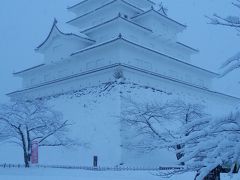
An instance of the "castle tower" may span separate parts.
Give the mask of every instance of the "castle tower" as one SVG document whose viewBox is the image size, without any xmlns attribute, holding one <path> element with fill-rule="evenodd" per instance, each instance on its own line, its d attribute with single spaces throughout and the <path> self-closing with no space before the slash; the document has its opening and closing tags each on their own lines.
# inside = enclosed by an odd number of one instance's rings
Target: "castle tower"
<svg viewBox="0 0 240 180">
<path fill-rule="evenodd" d="M 213 91 L 211 84 L 218 74 L 191 64 L 191 56 L 199 51 L 178 41 L 178 34 L 185 30 L 186 26 L 168 17 L 164 9 L 154 9 L 155 3 L 149 0 L 85 0 L 67 9 L 76 14 L 76 18 L 66 22 L 80 29 L 78 34 L 62 32 L 58 26 L 57 20 L 54 20 L 52 27 L 46 39 L 36 48 L 36 52 L 44 54 L 44 63 L 28 69 L 14 73 L 14 75 L 23 79 L 23 89 L 8 94 L 12 99 L 24 96 L 31 98 L 49 98 L 52 104 L 56 103 L 58 107 L 68 118 L 73 119 L 78 123 L 79 129 L 74 130 L 75 134 L 79 133 L 82 137 L 86 135 L 93 144 L 90 150 L 81 150 L 82 156 L 87 157 L 83 164 L 90 162 L 93 155 L 98 154 L 103 165 L 109 166 L 122 164 L 156 166 L 164 161 L 157 151 L 147 155 L 127 151 L 122 149 L 124 142 L 121 126 L 116 117 L 120 114 L 123 107 L 122 96 L 128 96 L 139 100 L 150 101 L 173 95 L 184 100 L 194 100 L 200 103 L 207 103 L 210 110 L 222 108 L 231 109 L 240 99 L 231 96 Z M 101 96 L 99 104 L 91 106 L 90 101 Z M 75 94 L 77 98 L 61 98 L 65 94 Z M 85 108 L 92 106 L 90 111 Z M 65 109 L 71 107 L 71 112 Z M 94 96 L 88 95 L 95 92 Z M 77 99 L 82 98 L 80 103 Z M 101 86 L 100 90 L 95 90 Z M 104 100 L 105 104 L 101 104 Z"/>
</svg>

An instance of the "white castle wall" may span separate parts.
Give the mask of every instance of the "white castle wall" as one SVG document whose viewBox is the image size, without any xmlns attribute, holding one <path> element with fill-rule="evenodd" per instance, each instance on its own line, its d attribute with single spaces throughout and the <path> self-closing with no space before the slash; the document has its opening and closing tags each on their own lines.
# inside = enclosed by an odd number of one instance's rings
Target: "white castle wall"
<svg viewBox="0 0 240 180">
<path fill-rule="evenodd" d="M 115 80 L 114 73 L 120 68 L 124 72 L 124 76 L 127 82 L 133 82 L 151 87 L 162 90 L 168 92 L 174 93 L 180 96 L 184 100 L 188 101 L 189 97 L 193 99 L 197 102 L 206 102 L 210 108 L 213 107 L 217 109 L 222 109 L 223 105 L 225 110 L 232 108 L 238 101 L 238 99 L 229 97 L 224 95 L 220 95 L 217 93 L 213 93 L 206 89 L 202 89 L 191 85 L 185 85 L 181 82 L 177 80 L 162 76 L 156 73 L 151 74 L 151 72 L 136 68 L 133 66 L 128 66 L 127 64 L 122 66 L 114 65 L 115 64 L 104 67 L 104 69 L 97 69 L 81 74 L 75 76 L 71 76 L 67 79 L 60 79 L 55 82 L 49 82 L 48 84 L 30 89 L 18 94 L 19 95 L 21 96 L 25 94 L 31 98 L 44 97 L 54 95 L 71 91 L 77 91 L 77 90 L 91 86 L 97 86 L 102 83 L 111 82 Z M 213 110 L 212 108 L 208 110 Z"/>
<path fill-rule="evenodd" d="M 162 20 L 158 20 L 162 18 L 156 17 L 159 15 L 152 15 L 154 16 L 147 15 L 143 15 L 143 17 L 140 17 L 142 16 L 132 19 L 132 21 L 137 23 L 148 28 L 152 29 L 155 34 L 164 37 L 166 39 L 176 40 L 177 39 L 177 35 L 179 32 L 179 30 L 175 27 L 177 26 L 172 26 L 168 23 L 164 22 L 166 20 L 160 21 Z M 159 16 L 161 16 L 160 14 Z"/>
<path fill-rule="evenodd" d="M 99 49 L 95 49 L 81 53 L 81 56 L 77 56 L 68 60 L 66 58 L 64 61 L 57 63 L 52 63 L 35 70 L 28 72 L 25 73 L 23 77 L 23 82 L 24 86 L 22 87 L 27 88 L 32 87 L 47 82 L 72 75 L 81 73 L 108 65 L 113 63 L 118 59 L 116 55 L 118 54 L 118 49 L 113 49 L 110 51 L 106 51 L 101 48 L 97 48 Z"/>
<path fill-rule="evenodd" d="M 124 98 L 131 97 L 134 101 L 141 102 L 164 102 L 164 101 L 178 98 L 190 102 L 202 103 L 207 106 L 207 111 L 213 112 L 217 115 L 230 111 L 238 101 L 237 99 L 211 93 L 207 91 L 189 87 L 179 83 L 171 81 L 123 66 L 117 66 L 107 70 L 103 70 L 87 75 L 57 83 L 44 87 L 27 91 L 19 95 L 23 96 L 24 94 L 32 98 L 47 96 L 52 96 L 47 100 L 54 108 L 64 114 L 64 118 L 74 122 L 70 133 L 72 137 L 76 137 L 85 142 L 90 143 L 88 147 L 77 147 L 73 149 L 41 149 L 40 154 L 40 163 L 82 165 L 92 165 L 92 157 L 96 154 L 99 158 L 99 166 L 115 166 L 122 163 L 126 166 L 131 166 L 156 167 L 160 165 L 172 165 L 175 161 L 175 154 L 166 150 L 160 150 L 149 153 L 141 153 L 126 149 L 125 146 L 130 140 L 134 140 L 131 128 L 124 126 L 119 120 L 121 112 L 127 107 L 124 103 Z M 124 83 L 112 83 L 115 79 L 113 75 L 117 71 L 122 71 L 125 78 Z M 62 91 L 62 95 L 56 95 Z"/>
<path fill-rule="evenodd" d="M 168 79 L 161 78 L 137 71 L 134 71 L 127 69 L 124 72 L 128 80 L 128 81 L 146 85 L 150 87 L 154 87 L 154 88 L 163 90 L 165 92 L 170 92 L 174 94 L 184 101 L 189 102 L 202 103 L 207 105 L 208 106 L 207 111 L 221 115 L 221 113 L 228 112 L 230 111 L 238 104 L 239 100 L 237 99 L 232 97 L 232 98 L 226 95 L 221 95 L 217 93 L 210 92 L 210 91 L 193 87 L 184 85 L 182 83 L 166 80 Z M 136 78 L 137 76 L 141 76 L 141 78 Z M 151 97 L 150 95 L 147 97 Z"/>
<path fill-rule="evenodd" d="M 137 67 L 144 68 L 147 70 L 155 72 L 191 83 L 206 87 L 210 87 L 211 81 L 207 75 L 204 78 L 203 74 L 197 74 L 197 72 L 190 69 L 183 68 L 181 65 L 177 66 L 171 59 L 161 58 L 158 56 L 146 52 L 146 54 L 132 53 L 136 50 L 135 48 L 133 52 L 131 49 L 122 47 L 124 48 L 121 51 L 124 56 L 118 59 L 119 49 L 115 49 L 111 48 L 111 51 L 105 51 L 101 49 L 103 48 L 93 50 L 82 54 L 73 60 L 66 60 L 65 58 L 63 62 L 55 63 L 50 64 L 47 66 L 42 67 L 35 71 L 36 70 L 26 73 L 23 77 L 23 87 L 26 88 L 67 76 L 72 75 L 91 70 L 111 64 L 122 62 L 128 64 L 133 65 Z"/>
<path fill-rule="evenodd" d="M 210 88 L 212 79 L 207 74 L 203 74 L 203 72 L 198 72 L 198 70 L 193 70 L 190 66 L 189 68 L 184 65 L 181 63 L 176 63 L 175 60 L 170 59 L 162 56 L 162 57 L 155 53 L 150 52 L 147 50 L 138 49 L 133 46 L 124 46 L 124 44 L 121 48 L 121 62 L 135 66 L 144 69 L 167 76 L 184 81 L 189 83 L 198 85 L 199 86 L 206 87 Z M 128 58 L 125 58 L 126 53 L 128 56 Z"/>
<path fill-rule="evenodd" d="M 88 42 L 85 40 L 75 37 L 73 38 L 60 35 L 56 35 L 46 49 L 46 51 L 44 54 L 45 63 L 48 64 L 53 63 L 57 63 L 58 61 L 62 61 L 66 59 L 68 57 L 74 52 L 79 51 L 79 50 L 91 45 L 92 44 L 94 43 Z"/>
<path fill-rule="evenodd" d="M 141 68 L 150 71 L 174 78 L 183 81 L 200 86 L 209 88 L 211 85 L 211 79 L 208 75 L 193 69 L 189 67 L 189 69 L 181 63 L 177 63 L 173 60 L 148 51 L 149 50 L 143 50 L 136 48 L 133 46 L 126 45 L 120 41 L 116 41 L 116 43 L 111 44 L 92 49 L 88 51 L 83 52 L 73 57 L 60 63 L 53 63 L 30 72 L 25 73 L 23 80 L 24 88 L 27 88 L 39 85 L 43 83 L 52 81 L 61 78 L 85 72 L 99 68 L 109 65 L 118 63 L 122 63 Z"/>
<path fill-rule="evenodd" d="M 92 166 L 93 156 L 98 156 L 99 166 L 109 166 L 113 167 L 120 164 L 121 160 L 121 150 L 120 146 L 121 138 L 119 129 L 120 129 L 119 115 L 120 113 L 120 99 L 118 95 L 119 92 L 117 88 L 112 89 L 110 93 L 104 91 L 104 85 L 102 94 L 97 86 L 84 91 L 90 93 L 82 96 L 83 91 L 75 94 L 77 95 L 62 96 L 58 98 L 51 98 L 49 101 L 56 109 L 64 114 L 64 118 L 70 120 L 73 124 L 71 131 L 72 136 L 78 139 L 82 143 L 86 143 L 86 145 L 81 147 L 75 147 L 72 149 L 66 149 L 63 156 L 63 152 L 59 152 L 54 149 L 51 152 L 55 155 L 42 157 L 41 162 L 54 162 L 60 164 L 81 165 Z M 47 156 L 48 150 L 41 152 Z M 64 159 L 60 158 L 64 157 Z"/>
</svg>

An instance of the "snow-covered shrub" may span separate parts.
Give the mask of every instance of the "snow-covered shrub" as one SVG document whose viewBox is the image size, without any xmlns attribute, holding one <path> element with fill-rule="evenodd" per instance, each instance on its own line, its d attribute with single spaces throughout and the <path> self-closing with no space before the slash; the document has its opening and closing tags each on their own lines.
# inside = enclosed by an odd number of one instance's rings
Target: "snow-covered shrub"
<svg viewBox="0 0 240 180">
<path fill-rule="evenodd" d="M 232 113 L 225 117 L 219 118 L 211 118 L 211 117 L 200 119 L 191 123 L 187 124 L 183 129 L 184 131 L 192 129 L 191 133 L 187 136 L 180 139 L 181 143 L 185 144 L 184 148 L 179 151 L 184 152 L 184 157 L 179 160 L 186 164 L 186 168 L 190 171 L 197 171 L 198 173 L 196 179 L 201 180 L 205 177 L 211 172 L 217 168 L 222 167 L 229 167 L 232 173 L 236 169 L 236 165 L 240 164 L 240 112 L 235 112 L 237 113 Z"/>
</svg>

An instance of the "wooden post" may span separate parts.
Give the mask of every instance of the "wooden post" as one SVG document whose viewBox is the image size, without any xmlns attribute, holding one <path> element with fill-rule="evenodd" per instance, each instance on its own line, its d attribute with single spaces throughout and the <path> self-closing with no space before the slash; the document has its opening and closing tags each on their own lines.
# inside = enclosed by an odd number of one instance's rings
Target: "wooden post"
<svg viewBox="0 0 240 180">
<path fill-rule="evenodd" d="M 99 157 L 95 156 L 93 158 L 93 167 L 97 167 L 98 165 L 98 158 Z"/>
</svg>

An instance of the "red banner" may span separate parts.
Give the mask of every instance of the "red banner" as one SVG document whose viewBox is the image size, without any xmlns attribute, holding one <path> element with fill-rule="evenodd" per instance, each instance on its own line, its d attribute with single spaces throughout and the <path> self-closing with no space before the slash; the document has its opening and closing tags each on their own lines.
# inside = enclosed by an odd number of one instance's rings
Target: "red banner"
<svg viewBox="0 0 240 180">
<path fill-rule="evenodd" d="M 33 141 L 32 143 L 31 150 L 31 163 L 34 164 L 38 164 L 38 148 L 39 146 L 37 141 Z"/>
</svg>

